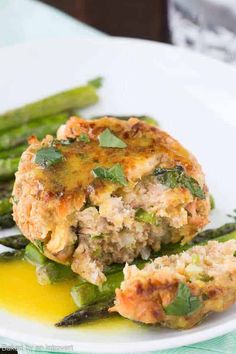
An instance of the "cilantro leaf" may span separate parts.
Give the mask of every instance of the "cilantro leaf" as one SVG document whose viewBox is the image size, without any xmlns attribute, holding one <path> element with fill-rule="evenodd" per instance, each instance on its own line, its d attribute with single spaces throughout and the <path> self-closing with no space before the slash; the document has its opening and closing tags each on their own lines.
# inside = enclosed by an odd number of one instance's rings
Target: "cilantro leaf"
<svg viewBox="0 0 236 354">
<path fill-rule="evenodd" d="M 80 134 L 81 135 L 77 138 L 79 139 L 77 140 L 88 143 L 90 142 L 90 139 L 88 135 L 84 133 Z"/>
<path fill-rule="evenodd" d="M 34 162 L 39 165 L 45 168 L 49 167 L 62 161 L 64 157 L 63 156 L 62 154 L 57 148 L 53 147 L 45 147 L 47 148 L 42 148 L 36 152 L 35 158 Z"/>
<path fill-rule="evenodd" d="M 175 299 L 164 309 L 166 314 L 168 315 L 181 316 L 185 316 L 189 315 L 199 309 L 202 304 L 202 302 L 200 298 L 195 296 L 192 296 L 190 290 L 187 285 L 183 283 L 179 283 L 177 293 Z"/>
<path fill-rule="evenodd" d="M 100 167 L 94 168 L 93 171 L 94 175 L 99 178 L 109 180 L 112 182 L 122 184 L 120 185 L 127 186 L 128 184 L 128 183 L 124 174 L 124 172 L 122 167 L 120 164 L 116 164 L 110 168 Z"/>
<path fill-rule="evenodd" d="M 155 213 L 148 212 L 141 208 L 138 208 L 135 214 L 135 219 L 138 221 L 154 225 L 156 225 L 158 224 L 156 215 L 155 214 Z"/>
<path fill-rule="evenodd" d="M 157 178 L 160 183 L 165 185 L 172 189 L 178 187 L 182 187 L 186 188 L 190 191 L 192 195 L 199 198 L 200 199 L 205 199 L 206 197 L 204 192 L 201 188 L 198 182 L 192 177 L 186 175 L 183 168 L 180 166 L 176 166 L 176 167 L 168 169 L 169 168 L 157 168 L 154 172 L 154 174 Z"/>
<path fill-rule="evenodd" d="M 123 148 L 127 147 L 127 144 L 125 143 L 120 139 L 116 136 L 107 128 L 100 134 L 98 138 L 99 140 L 99 145 L 103 147 L 118 148 Z"/>
</svg>

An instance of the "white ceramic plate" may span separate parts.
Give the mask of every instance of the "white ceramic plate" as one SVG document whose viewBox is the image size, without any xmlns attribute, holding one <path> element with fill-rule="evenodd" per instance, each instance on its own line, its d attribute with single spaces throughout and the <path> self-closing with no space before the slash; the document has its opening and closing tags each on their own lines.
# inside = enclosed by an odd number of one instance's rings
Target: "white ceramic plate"
<svg viewBox="0 0 236 354">
<path fill-rule="evenodd" d="M 99 104 L 85 111 L 87 116 L 106 113 L 127 114 L 149 114 L 157 118 L 163 128 L 171 133 L 197 156 L 205 171 L 210 188 L 215 197 L 217 207 L 213 214 L 212 218 L 215 225 L 220 224 L 226 220 L 225 215 L 236 207 L 236 191 L 235 187 L 236 167 L 235 161 L 236 141 L 236 72 L 233 68 L 187 51 L 169 46 L 146 41 L 126 39 L 76 39 L 29 44 L 0 49 L 0 112 L 64 89 L 73 87 L 99 75 L 105 78 L 104 86 L 100 92 L 101 99 Z M 208 339 L 236 329 L 236 306 L 225 313 L 211 316 L 202 324 L 195 328 L 187 331 L 177 331 L 165 329 L 136 327 L 132 329 L 126 327 L 107 331 L 82 330 L 78 328 L 66 330 L 58 329 L 20 318 L 4 311 L 0 311 L 0 336 L 31 345 L 73 346 L 74 351 L 87 352 L 136 352 L 158 350 L 185 345 Z"/>
</svg>

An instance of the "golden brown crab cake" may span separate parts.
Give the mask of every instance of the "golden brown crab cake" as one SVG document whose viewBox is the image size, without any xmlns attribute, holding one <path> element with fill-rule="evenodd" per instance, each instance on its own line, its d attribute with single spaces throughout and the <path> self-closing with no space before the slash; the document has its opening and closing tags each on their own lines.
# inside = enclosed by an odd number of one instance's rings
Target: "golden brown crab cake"
<svg viewBox="0 0 236 354">
<path fill-rule="evenodd" d="M 209 198 L 202 171 L 196 159 L 174 139 L 162 130 L 133 118 L 126 121 L 107 117 L 91 121 L 73 117 L 58 130 L 58 139 L 48 136 L 41 142 L 33 139 L 28 149 L 23 153 L 19 166 L 14 187 L 14 203 L 13 207 L 14 219 L 24 235 L 34 243 L 38 240 L 43 242 L 44 252 L 48 257 L 60 262 L 72 264 L 72 269 L 90 282 L 100 284 L 106 279 L 103 272 L 104 266 L 114 262 L 131 262 L 138 256 L 148 259 L 151 251 L 157 251 L 163 242 L 188 241 L 207 224 L 209 211 Z"/>
<path fill-rule="evenodd" d="M 209 241 L 206 246 L 197 246 L 179 255 L 165 256 L 158 258 L 153 262 L 147 265 L 141 270 L 134 266 L 126 266 L 124 270 L 125 278 L 121 285 L 120 289 L 116 289 L 116 295 L 115 306 L 109 311 L 116 311 L 122 316 L 130 319 L 148 324 L 160 324 L 165 327 L 184 329 L 190 328 L 197 324 L 208 314 L 212 312 L 220 312 L 225 310 L 236 302 L 236 259 L 235 255 L 236 247 L 236 240 L 231 240 L 224 243 L 220 243 L 216 241 Z"/>
</svg>

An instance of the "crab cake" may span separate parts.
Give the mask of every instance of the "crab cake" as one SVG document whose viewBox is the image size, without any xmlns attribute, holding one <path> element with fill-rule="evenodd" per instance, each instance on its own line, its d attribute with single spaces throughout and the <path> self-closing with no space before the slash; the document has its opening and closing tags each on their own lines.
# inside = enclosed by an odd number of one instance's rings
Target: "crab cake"
<svg viewBox="0 0 236 354">
<path fill-rule="evenodd" d="M 47 257 L 59 262 L 72 265 L 74 271 L 93 284 L 102 284 L 105 280 L 104 267 L 112 263 L 132 262 L 138 255 L 147 260 L 152 251 L 158 251 L 162 243 L 176 242 L 180 240 L 188 241 L 208 223 L 209 205 L 209 197 L 202 170 L 196 159 L 175 140 L 162 130 L 132 117 L 127 121 L 107 117 L 91 121 L 73 117 L 65 125 L 59 128 L 57 139 L 49 135 L 41 142 L 34 138 L 31 139 L 31 144 L 21 157 L 13 192 L 13 213 L 16 223 L 24 235 L 34 243 L 42 247 Z"/>
<path fill-rule="evenodd" d="M 210 312 L 220 312 L 225 310 L 235 303 L 236 299 L 236 257 L 234 256 L 236 249 L 236 244 L 235 240 L 231 240 L 224 243 L 220 243 L 216 241 L 211 241 L 205 246 L 197 246 L 179 255 L 166 256 L 158 258 L 152 263 L 147 265 L 141 270 L 134 266 L 126 266 L 124 270 L 125 278 L 121 285 L 120 289 L 116 289 L 116 295 L 115 306 L 110 310 L 119 312 L 120 315 L 130 319 L 148 324 L 160 324 L 166 327 L 184 329 L 190 328 L 197 324 Z"/>
</svg>

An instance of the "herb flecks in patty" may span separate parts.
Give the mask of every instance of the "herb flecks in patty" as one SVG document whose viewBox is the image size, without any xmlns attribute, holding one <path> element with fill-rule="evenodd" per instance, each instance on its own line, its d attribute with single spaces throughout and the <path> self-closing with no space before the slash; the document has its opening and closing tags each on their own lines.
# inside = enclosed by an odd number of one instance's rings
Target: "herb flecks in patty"
<svg viewBox="0 0 236 354">
<path fill-rule="evenodd" d="M 111 182 L 118 183 L 124 186 L 127 186 L 128 184 L 124 173 L 123 168 L 120 164 L 116 164 L 110 168 L 101 167 L 97 167 L 93 169 L 93 174 L 94 172 L 95 177 L 107 180 L 110 180 Z"/>
<path fill-rule="evenodd" d="M 64 159 L 64 157 L 62 153 L 56 148 L 51 146 L 52 147 L 48 147 L 42 148 L 36 152 L 35 158 L 34 162 L 39 165 L 45 168 L 47 168 L 60 162 Z"/>
<path fill-rule="evenodd" d="M 107 128 L 100 134 L 98 138 L 99 140 L 99 144 L 101 147 L 116 148 L 123 148 L 127 147 L 127 144 L 120 139 L 115 135 Z"/>
<path fill-rule="evenodd" d="M 140 222 L 143 222 L 148 224 L 157 225 L 158 223 L 157 218 L 155 214 L 155 213 L 148 212 L 141 208 L 138 208 L 135 214 L 135 219 Z"/>
<path fill-rule="evenodd" d="M 200 199 L 205 199 L 206 197 L 204 192 L 197 181 L 192 177 L 186 175 L 182 166 L 177 166 L 176 167 L 168 169 L 169 168 L 157 168 L 154 172 L 154 174 L 157 178 L 160 183 L 172 189 L 174 188 L 183 187 L 188 189 L 194 197 L 196 197 Z"/>
<path fill-rule="evenodd" d="M 90 139 L 88 135 L 84 133 L 82 133 L 78 138 L 79 141 L 89 143 L 90 141 Z"/>
<path fill-rule="evenodd" d="M 185 316 L 189 315 L 197 310 L 201 307 L 202 303 L 201 299 L 198 297 L 192 295 L 187 285 L 183 283 L 179 283 L 178 286 L 177 293 L 175 299 L 166 307 L 165 308 L 165 313 L 168 315 L 181 316 Z"/>
</svg>

